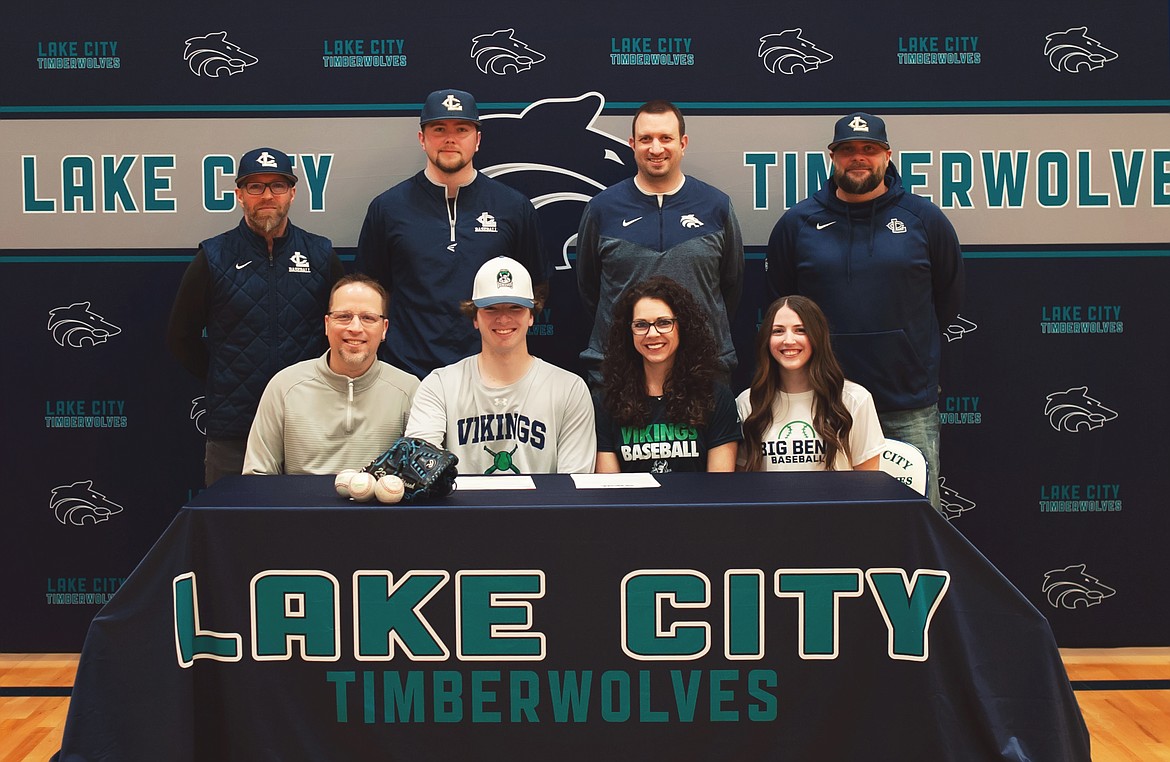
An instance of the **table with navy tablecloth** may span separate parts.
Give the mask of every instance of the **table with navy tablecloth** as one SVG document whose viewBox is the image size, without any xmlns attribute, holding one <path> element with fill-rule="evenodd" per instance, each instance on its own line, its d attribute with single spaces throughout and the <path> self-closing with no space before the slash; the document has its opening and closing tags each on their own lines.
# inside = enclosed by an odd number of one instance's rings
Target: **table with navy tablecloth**
<svg viewBox="0 0 1170 762">
<path fill-rule="evenodd" d="M 1088 735 L 1046 620 L 992 565 L 921 497 L 883 473 L 664 474 L 651 489 L 578 489 L 567 475 L 533 476 L 534 490 L 461 490 L 434 504 L 364 505 L 336 497 L 331 477 L 232 477 L 191 500 L 91 626 L 81 655 L 60 760 L 525 759 L 868 760 L 1090 760 Z"/>
</svg>

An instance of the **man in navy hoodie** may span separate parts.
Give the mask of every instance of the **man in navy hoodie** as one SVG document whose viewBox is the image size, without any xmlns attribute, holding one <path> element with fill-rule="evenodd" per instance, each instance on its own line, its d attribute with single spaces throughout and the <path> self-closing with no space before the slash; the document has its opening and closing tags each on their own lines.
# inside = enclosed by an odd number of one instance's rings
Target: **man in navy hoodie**
<svg viewBox="0 0 1170 762">
<path fill-rule="evenodd" d="M 883 119 L 857 111 L 837 120 L 833 140 L 828 146 L 833 166 L 832 176 L 816 194 L 792 207 L 776 224 L 769 239 L 766 264 L 769 287 L 776 296 L 800 294 L 817 301 L 829 319 L 834 350 L 848 378 L 872 392 L 885 436 L 916 445 L 926 456 L 931 475 L 927 496 L 938 510 L 939 418 L 937 410 L 942 330 L 958 315 L 964 288 L 964 272 L 958 236 L 940 209 L 929 201 L 904 190 L 894 165 Z"/>
</svg>

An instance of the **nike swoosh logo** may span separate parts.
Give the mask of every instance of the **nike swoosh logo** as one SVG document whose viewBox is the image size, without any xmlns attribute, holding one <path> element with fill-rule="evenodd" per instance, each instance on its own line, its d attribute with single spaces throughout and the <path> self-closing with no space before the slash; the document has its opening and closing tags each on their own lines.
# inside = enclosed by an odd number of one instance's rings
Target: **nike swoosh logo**
<svg viewBox="0 0 1170 762">
<path fill-rule="evenodd" d="M 246 267 L 252 263 L 252 260 L 241 263 L 235 263 L 235 269 L 240 270 Z"/>
<path fill-rule="evenodd" d="M 642 216 L 636 218 L 628 220 L 623 220 L 622 224 L 624 228 L 627 227 L 632 224 L 633 224 L 642 219 Z"/>
<path fill-rule="evenodd" d="M 832 221 L 825 223 L 817 223 L 816 227 L 818 231 L 819 230 L 826 228 L 836 223 L 838 221 Z"/>
</svg>

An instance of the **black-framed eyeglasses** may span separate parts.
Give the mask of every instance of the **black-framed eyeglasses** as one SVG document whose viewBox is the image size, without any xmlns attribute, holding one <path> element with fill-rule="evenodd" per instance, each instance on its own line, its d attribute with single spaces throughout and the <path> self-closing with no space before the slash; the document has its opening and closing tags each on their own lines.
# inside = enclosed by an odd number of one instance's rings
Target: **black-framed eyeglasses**
<svg viewBox="0 0 1170 762">
<path fill-rule="evenodd" d="M 287 193 L 292 186 L 288 181 L 279 180 L 266 183 L 257 181 L 253 182 L 247 182 L 241 185 L 247 194 L 256 196 L 263 195 L 266 188 L 270 190 L 273 195 L 283 195 Z"/>
<path fill-rule="evenodd" d="M 336 324 L 348 326 L 353 320 L 355 316 L 359 319 L 363 326 L 371 327 L 376 325 L 386 317 L 382 315 L 368 312 L 356 313 L 349 311 L 331 311 L 326 313 L 327 317 Z"/>
<path fill-rule="evenodd" d="M 660 334 L 665 334 L 673 331 L 678 321 L 677 318 L 658 318 L 652 322 L 641 320 L 635 320 L 630 325 L 632 332 L 636 335 L 646 335 L 652 326 Z"/>
</svg>

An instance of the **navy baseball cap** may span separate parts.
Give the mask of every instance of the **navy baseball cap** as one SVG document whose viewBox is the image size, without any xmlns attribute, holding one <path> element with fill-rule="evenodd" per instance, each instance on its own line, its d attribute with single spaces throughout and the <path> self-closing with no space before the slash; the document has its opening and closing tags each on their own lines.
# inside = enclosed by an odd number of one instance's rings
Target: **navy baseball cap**
<svg viewBox="0 0 1170 762">
<path fill-rule="evenodd" d="M 291 159 L 285 153 L 273 148 L 262 147 L 249 151 L 242 156 L 237 169 L 236 180 L 237 187 L 251 175 L 269 173 L 282 175 L 287 177 L 292 185 L 297 183 L 297 177 L 293 171 Z"/>
<path fill-rule="evenodd" d="M 435 121 L 449 119 L 469 121 L 479 125 L 480 121 L 476 102 L 474 96 L 467 92 L 453 89 L 445 89 L 433 92 L 426 97 L 420 118 L 420 126 Z"/>
<path fill-rule="evenodd" d="M 886 127 L 884 121 L 880 118 L 864 112 L 854 112 L 843 117 L 836 122 L 833 140 L 827 147 L 831 152 L 838 144 L 849 141 L 865 141 L 879 143 L 888 150 L 890 146 L 886 133 Z"/>
</svg>

